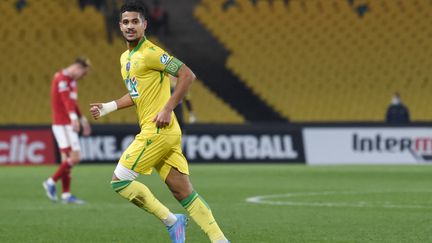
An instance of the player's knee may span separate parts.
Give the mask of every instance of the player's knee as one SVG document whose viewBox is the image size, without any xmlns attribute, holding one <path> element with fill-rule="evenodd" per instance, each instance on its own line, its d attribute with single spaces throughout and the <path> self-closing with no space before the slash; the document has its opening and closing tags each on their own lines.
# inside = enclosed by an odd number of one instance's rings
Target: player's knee
<svg viewBox="0 0 432 243">
<path fill-rule="evenodd" d="M 119 163 L 114 171 L 112 175 L 111 181 L 111 185 L 114 190 L 115 191 L 121 195 L 127 198 L 131 197 L 130 196 L 122 195 L 121 190 L 122 192 L 124 188 L 125 189 L 137 178 L 138 174 L 138 173 L 131 170 L 127 168 Z"/>
<path fill-rule="evenodd" d="M 192 193 L 193 189 L 192 185 L 187 177 L 172 177 L 168 176 L 165 182 L 168 186 L 174 197 L 179 201 L 180 201 L 186 198 Z"/>
<path fill-rule="evenodd" d="M 178 201 L 182 201 L 184 199 L 188 197 L 186 196 L 190 195 L 184 192 L 176 191 L 174 191 L 172 192 L 174 196 Z"/>
<path fill-rule="evenodd" d="M 170 189 L 174 197 L 179 201 L 180 201 L 188 197 L 192 192 L 188 187 L 171 187 Z"/>
<path fill-rule="evenodd" d="M 116 175 L 114 172 L 111 179 L 111 181 L 119 181 L 120 180 Z"/>
</svg>

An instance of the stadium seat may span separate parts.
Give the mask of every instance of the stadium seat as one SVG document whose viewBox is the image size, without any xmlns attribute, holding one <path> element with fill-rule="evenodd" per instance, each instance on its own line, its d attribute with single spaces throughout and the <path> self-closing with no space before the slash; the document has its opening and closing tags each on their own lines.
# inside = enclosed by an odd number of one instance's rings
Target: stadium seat
<svg viewBox="0 0 432 243">
<path fill-rule="evenodd" d="M 13 0 L 2 0 L 0 4 L 0 21 L 13 24 L 0 25 L 0 48 L 2 52 L 2 58 L 0 62 L 0 89 L 4 91 L 0 97 L 0 102 L 7 105 L 0 106 L 0 125 L 15 124 L 49 124 L 51 120 L 50 94 L 51 80 L 55 71 L 68 65 L 78 56 L 84 55 L 90 58 L 93 66 L 92 70 L 84 80 L 79 81 L 80 106 L 85 114 L 89 116 L 87 109 L 89 103 L 97 101 L 108 101 L 122 96 L 126 91 L 120 73 L 119 58 L 125 49 L 125 42 L 119 37 L 114 38 L 112 43 L 107 42 L 107 32 L 103 15 L 93 7 L 79 8 L 77 1 L 57 1 L 47 0 L 29 1 L 27 6 L 21 12 L 17 12 Z M 242 117 L 210 91 L 198 80 L 192 90 L 192 102 L 196 109 L 196 115 L 199 121 L 205 122 L 228 123 L 237 123 L 245 121 Z M 118 111 L 105 118 L 94 123 L 136 123 L 136 114 L 130 111 Z M 30 52 L 25 57 L 15 54 L 25 48 Z"/>
<path fill-rule="evenodd" d="M 426 104 L 431 103 L 432 98 L 427 91 L 431 89 L 429 68 L 431 63 L 432 48 L 429 43 L 432 27 L 429 23 L 432 2 L 419 0 L 407 1 L 381 0 L 374 1 L 356 0 L 351 2 L 338 0 L 290 0 L 286 6 L 284 1 L 259 1 L 254 5 L 248 0 L 237 0 L 236 4 L 223 11 L 221 1 L 212 1 L 206 0 L 197 5 L 194 14 L 208 29 L 231 53 L 225 65 L 267 103 L 284 116 L 294 121 L 382 121 L 392 94 L 399 91 L 410 110 L 413 120 L 422 121 L 432 120 L 432 113 Z M 368 10 L 360 14 L 359 8 L 365 6 Z"/>
</svg>

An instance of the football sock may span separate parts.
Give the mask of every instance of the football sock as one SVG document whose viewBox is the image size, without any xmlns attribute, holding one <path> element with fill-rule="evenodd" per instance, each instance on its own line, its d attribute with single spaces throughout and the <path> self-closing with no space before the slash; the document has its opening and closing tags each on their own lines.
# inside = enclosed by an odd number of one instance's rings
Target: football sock
<svg viewBox="0 0 432 243">
<path fill-rule="evenodd" d="M 63 161 L 51 178 L 52 178 L 53 181 L 56 182 L 61 178 L 66 170 L 70 170 L 71 166 L 67 161 Z"/>
<path fill-rule="evenodd" d="M 61 178 L 62 180 L 62 189 L 63 193 L 67 193 L 70 192 L 71 176 L 71 167 L 65 169 Z"/>
<path fill-rule="evenodd" d="M 50 185 L 55 185 L 55 181 L 50 177 L 49 179 L 48 177 L 47 183 Z"/>
<path fill-rule="evenodd" d="M 111 184 L 113 189 L 120 195 L 124 198 L 128 200 L 140 208 L 154 215 L 158 218 L 167 226 L 172 226 L 177 220 L 176 216 L 169 211 L 163 204 L 158 201 L 147 187 L 143 184 L 136 181 L 130 181 L 124 180 L 122 181 L 112 181 Z"/>
<path fill-rule="evenodd" d="M 71 193 L 69 192 L 66 192 L 62 193 L 61 199 L 62 197 L 62 199 L 66 199 L 70 197 L 71 197 Z"/>
<path fill-rule="evenodd" d="M 223 233 L 220 229 L 212 214 L 211 210 L 205 200 L 194 191 L 187 197 L 180 202 L 184 208 L 188 211 L 190 216 L 200 227 L 208 236 L 211 242 L 228 242 Z"/>
<path fill-rule="evenodd" d="M 175 224 L 177 220 L 177 218 L 174 214 L 170 212 L 168 215 L 169 216 L 165 219 L 162 219 L 162 222 L 168 227 L 169 227 Z"/>
</svg>

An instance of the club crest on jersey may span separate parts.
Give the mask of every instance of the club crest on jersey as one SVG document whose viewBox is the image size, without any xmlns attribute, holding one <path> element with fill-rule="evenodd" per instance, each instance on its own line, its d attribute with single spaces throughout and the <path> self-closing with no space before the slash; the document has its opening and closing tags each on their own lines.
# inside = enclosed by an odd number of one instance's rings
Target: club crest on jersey
<svg viewBox="0 0 432 243">
<path fill-rule="evenodd" d="M 129 93 L 132 98 L 136 98 L 139 97 L 139 93 L 137 89 L 137 81 L 135 77 L 127 79 L 125 81 L 126 86 L 129 91 Z"/>
<path fill-rule="evenodd" d="M 161 56 L 160 61 L 162 64 L 167 64 L 167 63 L 169 60 L 169 56 L 165 53 Z"/>
</svg>

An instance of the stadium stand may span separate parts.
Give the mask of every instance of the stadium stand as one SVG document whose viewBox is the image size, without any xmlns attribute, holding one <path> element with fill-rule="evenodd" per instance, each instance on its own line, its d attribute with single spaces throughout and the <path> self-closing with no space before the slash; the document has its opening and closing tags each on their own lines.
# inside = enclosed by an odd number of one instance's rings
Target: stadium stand
<svg viewBox="0 0 432 243">
<path fill-rule="evenodd" d="M 383 121 L 386 108 L 394 91 L 401 92 L 411 112 L 413 120 L 422 121 L 432 120 L 431 96 L 429 94 L 432 79 L 430 70 L 432 49 L 430 41 L 432 30 L 430 23 L 431 1 L 423 0 L 400 1 L 394 0 L 308 0 L 272 1 L 258 0 L 255 6 L 250 0 L 237 0 L 228 6 L 224 0 L 202 0 L 196 7 L 194 13 L 197 19 L 205 25 L 231 53 L 226 65 L 258 95 L 276 110 L 292 121 Z"/>
<path fill-rule="evenodd" d="M 15 1 L 11 0 L 0 1 L 0 21 L 5 24 L 0 25 L 0 48 L 2 57 L 0 61 L 0 89 L 3 93 L 0 97 L 0 102 L 7 105 L 0 106 L 0 125 L 27 124 L 46 124 L 51 122 L 50 97 L 50 82 L 55 71 L 68 65 L 78 56 L 85 55 L 92 61 L 93 69 L 86 78 L 79 83 L 80 99 L 80 107 L 87 113 L 86 108 L 90 102 L 99 101 L 106 101 L 124 94 L 126 90 L 120 79 L 119 64 L 119 56 L 126 48 L 121 38 L 114 38 L 111 44 L 107 40 L 107 32 L 104 16 L 93 7 L 86 7 L 81 11 L 76 1 L 56 0 L 28 0 L 26 6 L 19 11 L 15 8 Z M 201 82 L 197 81 L 192 91 L 192 100 L 199 121 L 218 123 L 242 123 L 244 118 L 205 87 Z M 126 111 L 120 111 L 96 122 L 100 123 L 136 123 L 136 118 L 134 112 Z"/>
</svg>

